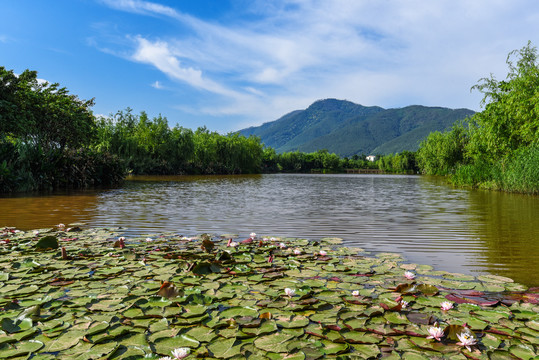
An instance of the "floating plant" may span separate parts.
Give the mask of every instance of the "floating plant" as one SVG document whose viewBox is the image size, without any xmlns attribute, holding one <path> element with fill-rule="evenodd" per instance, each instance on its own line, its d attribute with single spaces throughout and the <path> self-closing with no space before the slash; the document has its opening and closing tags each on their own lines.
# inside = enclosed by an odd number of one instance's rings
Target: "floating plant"
<svg viewBox="0 0 539 360">
<path fill-rule="evenodd" d="M 195 359 L 366 359 L 370 358 L 405 359 L 530 359 L 538 357 L 539 335 L 539 292 L 499 276 L 483 275 L 478 277 L 434 271 L 426 265 L 407 264 L 400 255 L 384 253 L 371 256 L 360 249 L 342 247 L 340 238 L 327 238 L 317 241 L 252 235 L 243 241 L 231 235 L 188 238 L 172 234 L 149 234 L 134 238 L 123 237 L 120 229 L 83 229 L 79 226 L 57 227 L 25 232 L 6 228 L 0 235 L 0 359 Z"/>
</svg>

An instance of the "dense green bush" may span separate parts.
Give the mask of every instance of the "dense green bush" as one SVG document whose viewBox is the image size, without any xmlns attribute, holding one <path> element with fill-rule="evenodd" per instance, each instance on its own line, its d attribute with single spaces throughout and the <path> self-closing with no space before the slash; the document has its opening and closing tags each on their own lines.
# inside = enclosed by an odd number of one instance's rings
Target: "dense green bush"
<svg viewBox="0 0 539 360">
<path fill-rule="evenodd" d="M 417 173 L 419 169 L 417 165 L 416 158 L 416 153 L 408 151 L 404 151 L 399 154 L 393 154 L 382 156 L 380 158 L 377 162 L 378 167 L 385 172 L 407 174 L 413 174 Z"/>
<path fill-rule="evenodd" d="M 456 167 L 464 162 L 464 150 L 467 140 L 465 126 L 461 123 L 456 123 L 450 130 L 443 132 L 431 132 L 426 139 L 422 141 L 416 155 L 418 167 L 420 168 L 422 173 L 432 175 L 445 175 L 453 173 Z"/>
<path fill-rule="evenodd" d="M 422 142 L 417 154 L 419 166 L 422 172 L 427 174 L 450 175 L 450 180 L 458 185 L 536 194 L 539 193 L 539 68 L 537 49 L 529 43 L 525 47 L 508 55 L 507 62 L 509 70 L 506 80 L 498 81 L 492 76 L 480 80 L 479 84 L 472 88 L 485 94 L 481 105 L 486 105 L 483 111 L 478 113 L 444 133 L 432 133 Z"/>
<path fill-rule="evenodd" d="M 105 153 L 101 153 L 86 148 L 76 149 L 43 149 L 40 144 L 32 144 L 17 138 L 11 138 L 3 137 L 0 141 L 0 159 L 4 159 L 0 162 L 0 192 L 14 192 L 47 191 L 55 189 L 77 189 L 98 186 L 110 186 L 118 184 L 122 181 L 125 175 L 124 166 L 118 157 Z"/>
</svg>

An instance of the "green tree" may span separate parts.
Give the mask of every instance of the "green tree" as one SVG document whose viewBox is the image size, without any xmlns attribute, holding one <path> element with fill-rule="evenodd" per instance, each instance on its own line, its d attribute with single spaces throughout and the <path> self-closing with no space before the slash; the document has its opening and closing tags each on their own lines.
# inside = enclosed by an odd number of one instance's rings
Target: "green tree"
<svg viewBox="0 0 539 360">
<path fill-rule="evenodd" d="M 467 143 L 466 128 L 462 123 L 456 123 L 449 131 L 441 132 L 438 131 L 430 133 L 426 139 L 422 141 L 416 155 L 416 161 L 421 172 L 425 174 L 436 175 L 446 175 L 454 172 L 455 168 L 464 161 L 464 149 Z"/>
<path fill-rule="evenodd" d="M 81 100 L 75 95 L 69 94 L 68 90 L 57 83 L 42 82 L 38 80 L 36 71 L 26 70 L 18 76 L 12 71 L 0 66 L 0 132 L 34 142 L 47 149 L 56 148 L 63 149 L 67 147 L 75 148 L 88 145 L 93 140 L 95 133 L 94 117 L 90 109 L 94 104 L 94 100 Z"/>
<path fill-rule="evenodd" d="M 539 67 L 537 50 L 529 41 L 526 47 L 510 52 L 506 60 L 509 70 L 506 80 L 498 81 L 492 76 L 481 79 L 479 83 L 472 88 L 485 94 L 480 105 L 485 106 L 483 111 L 475 114 L 470 120 L 470 141 L 467 147 L 467 154 L 474 159 L 482 159 L 492 162 L 506 157 L 519 148 L 539 141 Z"/>
</svg>

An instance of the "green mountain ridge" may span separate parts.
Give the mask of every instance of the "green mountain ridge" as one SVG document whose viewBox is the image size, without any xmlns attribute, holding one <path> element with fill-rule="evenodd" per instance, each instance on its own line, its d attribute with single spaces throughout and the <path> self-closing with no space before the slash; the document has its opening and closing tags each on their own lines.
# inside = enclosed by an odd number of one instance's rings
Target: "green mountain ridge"
<svg viewBox="0 0 539 360">
<path fill-rule="evenodd" d="M 429 107 L 418 105 L 413 105 L 402 108 L 386 109 L 376 106 L 367 107 L 344 100 L 331 99 L 317 100 L 306 109 L 293 111 L 274 121 L 265 123 L 260 126 L 240 130 L 239 133 L 246 136 L 252 135 L 259 136 L 264 144 L 273 148 L 279 153 L 298 150 L 304 152 L 311 152 L 324 149 L 342 156 L 351 156 L 357 154 L 386 154 L 400 152 L 405 150 L 414 151 L 418 149 L 419 143 L 432 131 L 442 131 L 450 127 L 457 121 L 473 115 L 474 111 L 467 109 L 452 109 L 440 107 Z"/>
</svg>

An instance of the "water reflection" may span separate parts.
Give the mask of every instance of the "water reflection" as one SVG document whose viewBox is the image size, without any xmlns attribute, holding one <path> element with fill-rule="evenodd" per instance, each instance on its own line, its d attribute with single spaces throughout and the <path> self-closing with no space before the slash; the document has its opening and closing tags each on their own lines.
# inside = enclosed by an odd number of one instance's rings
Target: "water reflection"
<svg viewBox="0 0 539 360">
<path fill-rule="evenodd" d="M 0 225 L 7 224 L 21 228 L 34 228 L 72 222 L 84 222 L 91 226 L 123 226 L 128 235 L 148 234 L 165 231 L 188 235 L 210 232 L 218 234 L 231 233 L 246 236 L 251 232 L 279 236 L 317 238 L 332 236 L 344 238 L 347 245 L 362 247 L 368 251 L 401 252 L 409 261 L 433 265 L 438 269 L 454 272 L 479 274 L 485 272 L 508 276 L 528 285 L 539 285 L 529 268 L 538 269 L 539 198 L 457 189 L 445 185 L 440 179 L 414 176 L 356 175 L 316 175 L 278 174 L 276 175 L 192 177 L 136 177 L 126 183 L 122 188 L 91 193 L 29 198 L 0 198 L 0 215 Z"/>
<path fill-rule="evenodd" d="M 516 194 L 510 194 L 495 192 L 475 191 L 469 193 L 469 201 L 472 217 L 471 222 L 481 241 L 481 257 L 475 260 L 479 266 L 487 268 L 490 272 L 511 277 L 518 282 L 526 282 L 529 277 L 536 277 L 536 273 L 539 268 L 539 199 L 535 197 Z M 533 283 L 539 283 L 536 279 Z"/>
<path fill-rule="evenodd" d="M 0 197 L 0 226 L 10 226 L 25 230 L 32 229 L 51 227 L 60 223 L 68 224 L 83 221 L 87 221 L 93 217 L 99 199 L 97 191 L 77 191 L 75 192 L 69 192 L 50 194 L 28 195 L 19 195 L 8 197 Z"/>
</svg>

